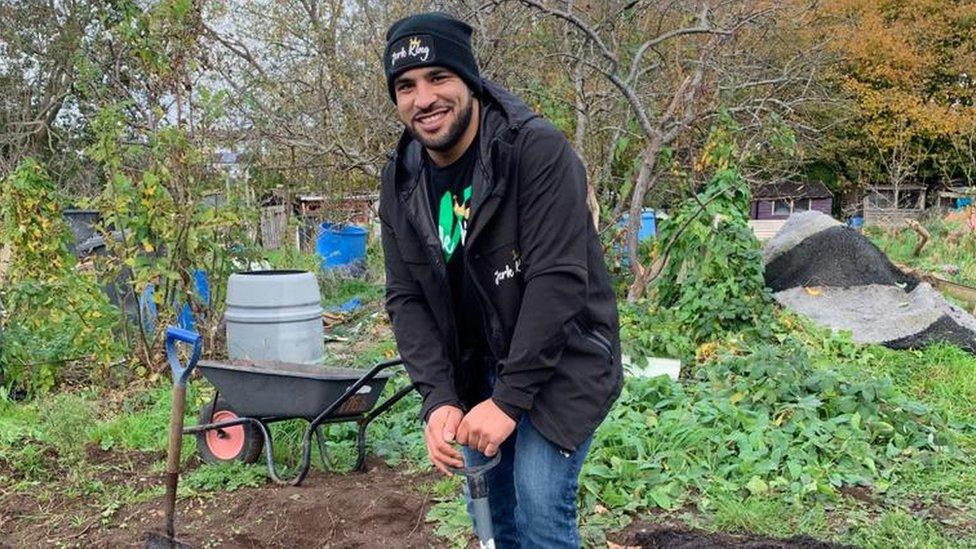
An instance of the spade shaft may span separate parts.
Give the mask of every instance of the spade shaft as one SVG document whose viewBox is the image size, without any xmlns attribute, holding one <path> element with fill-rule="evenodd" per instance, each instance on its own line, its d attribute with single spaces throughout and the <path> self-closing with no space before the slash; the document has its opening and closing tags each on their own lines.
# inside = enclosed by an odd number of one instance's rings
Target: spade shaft
<svg viewBox="0 0 976 549">
<path fill-rule="evenodd" d="M 149 549 L 158 549 L 170 547 L 186 547 L 175 538 L 175 507 L 181 456 L 183 421 L 186 397 L 186 384 L 192 370 L 199 359 L 201 348 L 200 336 L 194 332 L 169 326 L 166 335 L 166 352 L 173 378 L 172 401 L 166 471 L 166 490 L 164 498 L 164 534 L 150 533 L 146 546 Z M 181 363 L 176 342 L 186 343 L 192 346 L 190 359 L 185 366 Z"/>
</svg>

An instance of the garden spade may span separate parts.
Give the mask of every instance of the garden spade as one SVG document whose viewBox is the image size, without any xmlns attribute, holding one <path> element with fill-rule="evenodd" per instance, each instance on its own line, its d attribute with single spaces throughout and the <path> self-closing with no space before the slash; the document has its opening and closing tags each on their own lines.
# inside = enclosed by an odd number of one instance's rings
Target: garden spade
<svg viewBox="0 0 976 549">
<path fill-rule="evenodd" d="M 176 547 L 189 547 L 175 538 L 175 505 L 180 463 L 180 456 L 182 441 L 183 420 L 186 396 L 186 384 L 192 370 L 199 359 L 201 348 L 200 336 L 194 332 L 170 326 L 166 333 L 166 353 L 173 379 L 172 402 L 166 472 L 166 490 L 164 500 L 164 514 L 165 518 L 164 533 L 150 532 L 146 545 L 146 549 L 158 549 Z M 190 359 L 185 366 L 181 363 L 177 350 L 177 342 L 182 342 L 192 346 Z"/>
<path fill-rule="evenodd" d="M 495 549 L 494 537 L 488 496 L 489 492 L 485 474 L 499 463 L 501 456 L 501 450 L 489 461 L 481 465 L 462 468 L 448 468 L 452 473 L 464 476 L 467 482 L 466 490 L 471 500 L 472 510 L 472 517 L 475 534 L 479 541 L 481 549 Z"/>
</svg>

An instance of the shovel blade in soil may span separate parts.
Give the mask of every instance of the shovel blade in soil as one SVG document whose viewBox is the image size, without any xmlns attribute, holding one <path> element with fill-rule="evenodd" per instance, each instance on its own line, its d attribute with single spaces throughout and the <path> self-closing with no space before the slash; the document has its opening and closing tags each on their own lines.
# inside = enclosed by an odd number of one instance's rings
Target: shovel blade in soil
<svg viewBox="0 0 976 549">
<path fill-rule="evenodd" d="M 190 549 L 191 546 L 178 540 L 159 533 L 150 532 L 144 548 L 145 549 Z"/>
</svg>

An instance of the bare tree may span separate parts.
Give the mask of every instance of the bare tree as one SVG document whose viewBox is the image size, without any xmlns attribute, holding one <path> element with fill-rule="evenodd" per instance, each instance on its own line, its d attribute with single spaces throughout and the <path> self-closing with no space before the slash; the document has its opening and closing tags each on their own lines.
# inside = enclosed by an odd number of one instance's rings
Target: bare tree
<svg viewBox="0 0 976 549">
<path fill-rule="evenodd" d="M 724 0 L 702 0 L 694 2 L 609 2 L 600 6 L 562 1 L 517 0 L 521 3 L 577 31 L 579 41 L 594 45 L 591 50 L 564 52 L 580 66 L 585 66 L 607 81 L 628 110 L 623 120 L 635 120 L 642 145 L 635 179 L 620 190 L 611 223 L 624 210 L 629 212 L 625 242 L 634 279 L 627 296 L 632 301 L 642 296 L 647 283 L 659 272 L 637 255 L 637 236 L 641 214 L 648 193 L 667 175 L 658 164 L 662 152 L 710 121 L 720 107 L 761 127 L 767 113 L 789 113 L 814 96 L 815 85 L 801 86 L 804 81 L 811 83 L 818 65 L 807 62 L 794 46 L 792 60 L 766 48 L 754 51 L 755 42 L 748 37 L 774 33 L 787 14 L 780 12 L 805 9 L 793 2 L 735 2 Z M 613 131 L 614 140 L 627 130 L 619 128 Z M 607 158 L 611 158 L 614 142 L 609 142 Z"/>
<path fill-rule="evenodd" d="M 85 161 L 80 153 L 84 122 L 75 88 L 78 59 L 84 57 L 112 9 L 110 5 L 90 0 L 43 1 L 39 0 L 0 0 L 0 178 L 11 171 L 23 156 L 35 156 L 46 162 L 49 172 L 65 186 L 87 188 L 89 174 L 78 168 Z"/>
<path fill-rule="evenodd" d="M 380 29 L 410 8 L 372 0 L 315 2 L 301 0 L 237 2 L 231 10 L 222 10 L 218 2 L 205 32 L 217 48 L 214 79 L 231 90 L 230 116 L 239 139 L 248 141 L 260 154 L 265 169 L 287 171 L 293 176 L 305 174 L 307 183 L 321 189 L 327 182 L 341 189 L 357 179 L 367 184 L 375 180 L 398 130 L 382 76 L 381 56 L 385 43 Z"/>
</svg>

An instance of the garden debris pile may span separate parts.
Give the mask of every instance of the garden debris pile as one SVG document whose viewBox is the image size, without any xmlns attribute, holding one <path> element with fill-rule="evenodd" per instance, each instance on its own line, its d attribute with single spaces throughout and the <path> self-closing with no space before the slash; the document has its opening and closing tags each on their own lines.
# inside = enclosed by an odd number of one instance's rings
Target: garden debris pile
<svg viewBox="0 0 976 549">
<path fill-rule="evenodd" d="M 765 280 L 779 303 L 832 329 L 851 331 L 856 342 L 863 343 L 879 343 L 894 349 L 917 348 L 941 341 L 953 343 L 971 352 L 976 352 L 976 318 L 948 302 L 930 285 L 902 272 L 868 239 L 824 214 L 811 211 L 794 214 L 764 248 L 764 260 L 766 264 Z"/>
</svg>

